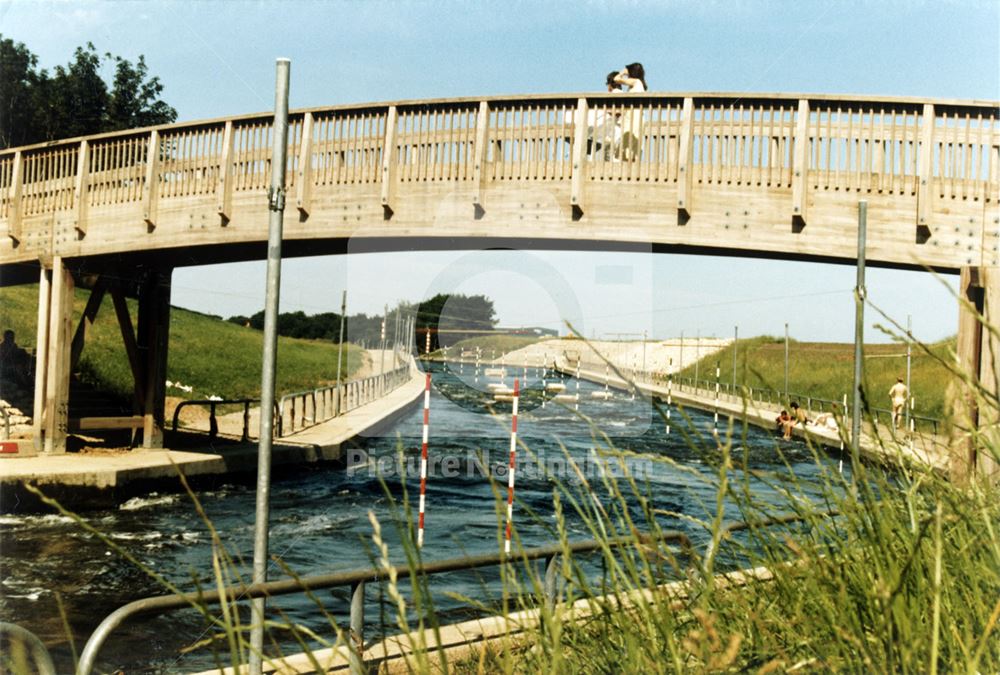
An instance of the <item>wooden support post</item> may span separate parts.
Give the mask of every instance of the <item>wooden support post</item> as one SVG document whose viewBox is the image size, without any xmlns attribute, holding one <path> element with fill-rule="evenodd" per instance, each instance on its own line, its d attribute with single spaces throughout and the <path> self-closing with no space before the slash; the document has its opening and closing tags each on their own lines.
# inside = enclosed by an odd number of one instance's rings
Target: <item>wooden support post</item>
<svg viewBox="0 0 1000 675">
<path fill-rule="evenodd" d="M 114 284 L 110 289 L 111 295 L 125 350 L 133 378 L 134 410 L 138 411 L 144 409 L 145 393 L 145 375 L 138 356 L 138 347 L 135 333 L 124 294 L 120 286 Z"/>
<path fill-rule="evenodd" d="M 233 121 L 227 120 L 225 127 L 219 169 L 219 177 L 217 187 L 217 213 L 221 217 L 223 226 L 227 224 L 232 215 L 232 204 L 233 182 L 232 170 L 233 158 L 234 136 Z"/>
<path fill-rule="evenodd" d="M 484 194 L 486 175 L 487 148 L 489 141 L 489 104 L 481 100 L 476 120 L 476 135 L 473 149 L 474 155 L 473 164 L 474 168 L 473 181 L 474 190 L 473 203 L 477 209 L 484 210 Z"/>
<path fill-rule="evenodd" d="M 307 218 L 310 212 L 313 187 L 312 156 L 313 133 L 314 119 L 312 113 L 306 112 L 303 119 L 302 132 L 299 150 L 298 169 L 296 180 L 296 205 L 301 218 Z"/>
<path fill-rule="evenodd" d="M 151 133 L 146 158 L 146 171 L 143 189 L 143 218 L 150 233 L 156 227 L 159 190 L 160 143 L 158 130 L 153 129 Z"/>
<path fill-rule="evenodd" d="M 138 326 L 138 355 L 144 374 L 145 391 L 141 413 L 144 417 L 143 434 L 143 448 L 163 448 L 163 442 L 166 370 L 169 335 L 170 305 L 170 281 L 172 269 L 159 269 L 152 271 L 142 285 L 139 293 Z"/>
<path fill-rule="evenodd" d="M 33 407 L 33 443 L 35 450 L 40 453 L 43 449 L 44 427 L 46 408 L 45 409 L 48 362 L 49 320 L 51 301 L 52 271 L 43 266 L 40 271 L 39 286 L 36 341 L 35 383 Z"/>
<path fill-rule="evenodd" d="M 382 181 L 381 190 L 381 201 L 386 219 L 391 217 L 396 206 L 395 199 L 398 152 L 396 145 L 397 110 L 396 106 L 390 106 L 387 113 L 385 135 L 383 148 L 381 177 Z"/>
<path fill-rule="evenodd" d="M 586 160 L 587 140 L 587 120 L 588 106 L 586 98 L 579 98 L 574 119 L 574 136 L 572 151 L 572 163 L 571 196 L 570 201 L 574 220 L 579 219 L 585 211 L 585 185 L 587 164 Z"/>
<path fill-rule="evenodd" d="M 919 179 L 917 193 L 917 228 L 923 228 L 929 236 L 929 230 L 933 205 L 933 165 L 934 143 L 935 111 L 933 104 L 924 104 L 921 122 L 921 128 L 920 145 L 918 159 L 918 169 Z"/>
<path fill-rule="evenodd" d="M 952 419 L 950 471 L 953 479 L 960 482 L 968 482 L 976 472 L 977 460 L 977 445 L 975 437 L 979 424 L 979 407 L 976 389 L 982 362 L 982 325 L 980 320 L 984 313 L 984 297 L 981 281 L 980 267 L 963 267 L 960 273 L 959 296 L 959 320 L 956 349 L 958 362 L 957 394 L 952 402 Z"/>
<path fill-rule="evenodd" d="M 22 196 L 24 169 L 24 158 L 21 151 L 16 151 L 13 162 L 11 185 L 9 189 L 8 214 L 8 219 L 7 235 L 15 242 L 20 242 L 22 235 L 21 226 L 23 213 L 22 204 Z"/>
<path fill-rule="evenodd" d="M 983 309 L 982 336 L 980 347 L 980 360 L 979 381 L 985 395 L 983 398 L 986 405 L 981 405 L 979 411 L 979 422 L 984 448 L 992 448 L 994 452 L 1000 452 L 1000 407 L 995 403 L 1000 395 L 1000 335 L 996 332 L 1000 324 L 1000 266 L 981 267 L 980 279 L 982 290 Z M 994 484 L 1000 483 L 1000 456 L 991 455 L 987 451 L 978 454 L 976 470 L 979 477 Z M 989 331 L 985 326 L 992 327 Z"/>
<path fill-rule="evenodd" d="M 796 118 L 793 165 L 792 190 L 792 209 L 793 231 L 800 232 L 807 222 L 809 158 L 809 141 L 808 124 L 810 113 L 809 101 L 800 98 Z"/>
<path fill-rule="evenodd" d="M 694 107 L 693 98 L 687 97 L 684 100 L 681 115 L 678 160 L 678 181 L 677 204 L 679 225 L 685 223 L 692 213 L 692 171 L 694 146 L 693 137 L 694 115 Z"/>
<path fill-rule="evenodd" d="M 53 259 L 49 313 L 48 346 L 47 353 L 43 435 L 43 451 L 47 453 L 65 453 L 68 421 L 70 367 L 70 354 L 73 330 L 72 321 L 73 311 L 74 279 L 59 255 Z"/>
<path fill-rule="evenodd" d="M 87 140 L 82 140 L 79 147 L 76 179 L 74 192 L 75 208 L 75 215 L 74 226 L 81 238 L 87 234 L 87 221 L 89 202 L 89 185 L 90 155 L 89 144 Z"/>
<path fill-rule="evenodd" d="M 96 318 L 106 291 L 106 283 L 104 277 L 100 277 L 92 289 L 86 306 L 78 324 L 73 339 L 71 349 L 70 368 L 71 372 L 76 370 L 89 332 Z"/>
</svg>

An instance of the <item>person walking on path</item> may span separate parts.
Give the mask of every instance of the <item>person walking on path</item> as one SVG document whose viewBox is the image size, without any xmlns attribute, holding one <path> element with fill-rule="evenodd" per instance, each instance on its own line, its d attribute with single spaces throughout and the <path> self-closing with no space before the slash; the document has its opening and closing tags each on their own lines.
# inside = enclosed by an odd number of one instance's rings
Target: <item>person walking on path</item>
<svg viewBox="0 0 1000 675">
<path fill-rule="evenodd" d="M 892 409 L 892 421 L 895 428 L 899 428 L 901 418 L 907 402 L 909 393 L 907 387 L 904 383 L 902 377 L 898 377 L 896 382 L 891 388 L 888 393 L 891 401 Z"/>
</svg>

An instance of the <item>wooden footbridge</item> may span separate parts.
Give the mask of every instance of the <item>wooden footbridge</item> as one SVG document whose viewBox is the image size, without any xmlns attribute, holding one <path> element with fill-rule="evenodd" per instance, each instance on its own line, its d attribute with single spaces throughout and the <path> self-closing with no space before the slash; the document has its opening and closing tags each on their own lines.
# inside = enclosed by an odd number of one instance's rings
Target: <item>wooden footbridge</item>
<svg viewBox="0 0 1000 675">
<path fill-rule="evenodd" d="M 0 151 L 0 283 L 40 282 L 35 439 L 51 452 L 65 447 L 69 373 L 104 295 L 111 295 L 135 376 L 137 416 L 120 424 L 143 426 L 147 446 L 161 442 L 171 271 L 178 266 L 266 258 L 269 199 L 287 199 L 283 252 L 289 256 L 369 251 L 492 246 L 672 251 L 852 263 L 856 257 L 859 200 L 867 200 L 868 264 L 962 273 L 961 293 L 995 325 L 1000 301 L 1000 107 L 997 102 L 830 96 L 701 94 L 557 95 L 410 101 L 301 110 L 290 113 L 287 187 L 284 194 L 268 196 L 272 115 L 260 114 L 98 135 Z M 997 391 L 997 345 L 968 310 L 958 326 L 961 357 L 991 391 Z M 84 317 L 72 316 L 72 290 L 80 284 L 93 289 Z M 123 301 L 126 295 L 139 297 L 138 324 L 134 328 Z"/>
</svg>

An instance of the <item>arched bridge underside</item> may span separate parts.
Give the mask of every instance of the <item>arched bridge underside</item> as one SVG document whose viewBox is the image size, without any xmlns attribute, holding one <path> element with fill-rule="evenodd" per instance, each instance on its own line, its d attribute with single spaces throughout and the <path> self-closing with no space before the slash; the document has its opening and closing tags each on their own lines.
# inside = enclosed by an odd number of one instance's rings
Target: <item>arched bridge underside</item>
<svg viewBox="0 0 1000 675">
<path fill-rule="evenodd" d="M 877 265 L 962 271 L 962 291 L 985 312 L 1000 263 L 1000 107 L 997 102 L 801 95 L 713 94 L 562 95 L 411 101 L 292 111 L 290 120 L 283 247 L 288 255 L 394 249 L 497 245 L 544 247 L 644 248 L 848 262 L 856 258 L 859 200 L 867 200 L 867 259 Z M 0 284 L 41 278 L 56 306 L 63 288 L 82 276 L 129 267 L 154 269 L 161 289 L 174 266 L 266 257 L 273 116 L 261 114 L 100 135 L 0 151 Z M 996 381 L 995 358 L 982 375 Z"/>
</svg>

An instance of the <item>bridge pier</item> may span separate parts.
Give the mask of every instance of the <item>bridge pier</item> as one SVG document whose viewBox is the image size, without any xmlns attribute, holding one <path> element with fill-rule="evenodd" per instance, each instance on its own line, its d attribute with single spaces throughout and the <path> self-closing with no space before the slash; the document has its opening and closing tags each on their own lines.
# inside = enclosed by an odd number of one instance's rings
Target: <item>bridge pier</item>
<svg viewBox="0 0 1000 675">
<path fill-rule="evenodd" d="M 1000 464 L 984 450 L 989 447 L 1000 452 L 1000 410 L 996 398 L 1000 392 L 1000 292 L 1000 266 L 985 267 L 965 267 L 961 269 L 959 293 L 960 302 L 957 347 L 958 366 L 961 373 L 968 376 L 966 380 L 959 380 L 953 414 L 951 474 L 956 481 L 968 482 L 977 478 L 989 481 L 1000 481 Z"/>
<path fill-rule="evenodd" d="M 55 256 L 50 267 L 42 266 L 39 282 L 39 292 L 33 427 L 34 445 L 37 451 L 49 453 L 65 453 L 68 424 L 68 408 L 72 335 L 73 302 L 75 285 L 72 274 L 60 256 Z"/>
<path fill-rule="evenodd" d="M 133 418 L 92 418 L 73 420 L 69 418 L 69 394 L 71 373 L 81 356 L 89 326 L 95 320 L 103 296 L 110 291 L 133 378 L 133 414 L 141 417 L 142 445 L 146 448 L 163 448 L 166 370 L 169 341 L 170 300 L 172 268 L 144 269 L 137 280 L 124 281 L 119 270 L 115 275 L 119 279 L 98 278 L 79 326 L 74 332 L 73 307 L 76 284 L 72 271 L 60 257 L 54 257 L 50 266 L 42 268 L 39 281 L 38 313 L 34 400 L 33 405 L 33 440 L 36 452 L 61 453 L 66 452 L 67 436 L 71 427 L 88 429 L 109 429 L 136 428 Z M 134 331 L 126 300 L 126 284 L 138 295 L 137 327 Z"/>
<path fill-rule="evenodd" d="M 136 393 L 141 395 L 135 402 L 135 412 L 143 417 L 143 448 L 163 448 L 163 442 L 166 373 L 169 339 L 170 305 L 172 268 L 157 268 L 150 271 L 142 281 L 139 290 L 136 344 L 137 348 L 139 372 L 135 372 Z"/>
</svg>

